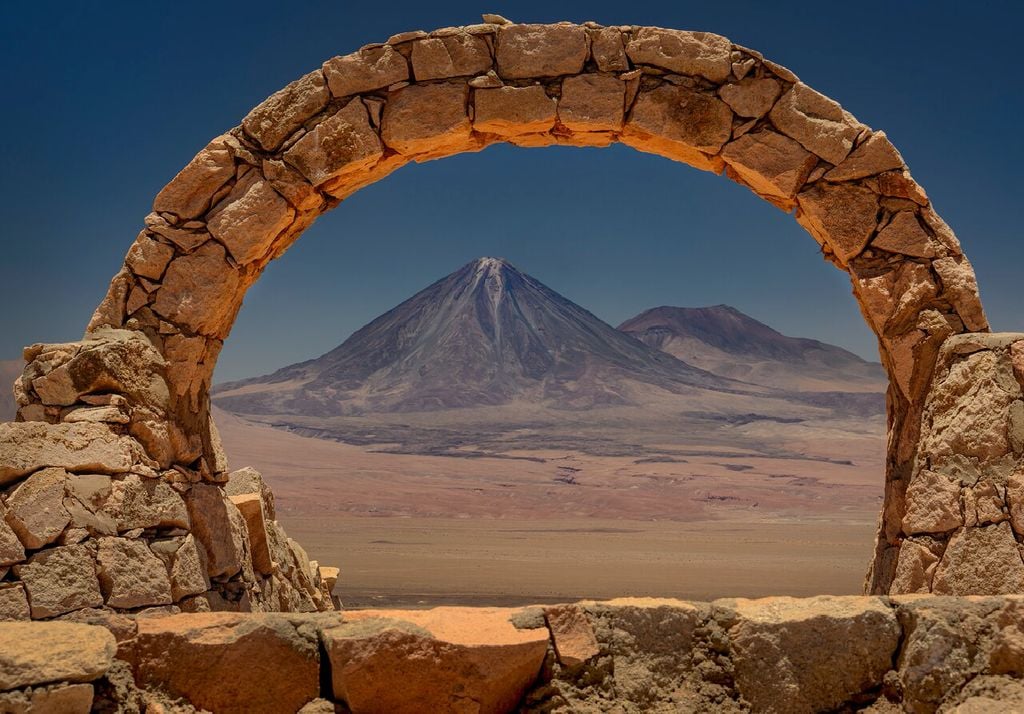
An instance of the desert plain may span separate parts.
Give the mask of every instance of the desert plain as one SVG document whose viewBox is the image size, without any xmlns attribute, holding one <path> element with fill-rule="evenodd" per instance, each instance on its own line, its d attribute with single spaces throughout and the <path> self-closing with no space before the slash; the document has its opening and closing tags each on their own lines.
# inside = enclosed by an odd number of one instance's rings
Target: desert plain
<svg viewBox="0 0 1024 714">
<path fill-rule="evenodd" d="M 216 410 L 216 418 L 232 468 L 251 465 L 261 471 L 276 495 L 278 519 L 315 559 L 342 568 L 336 592 L 347 608 L 428 607 L 443 604 L 507 605 L 614 597 L 623 593 L 704 600 L 724 596 L 859 594 L 870 558 L 883 481 L 883 416 L 807 425 L 756 423 L 741 426 L 750 444 L 773 444 L 772 449 L 725 446 L 736 435 L 692 434 L 646 434 L 653 443 L 606 449 L 609 453 L 518 448 L 513 437 L 499 450 L 467 446 L 461 455 L 404 453 L 392 443 L 350 444 L 291 433 Z"/>
</svg>

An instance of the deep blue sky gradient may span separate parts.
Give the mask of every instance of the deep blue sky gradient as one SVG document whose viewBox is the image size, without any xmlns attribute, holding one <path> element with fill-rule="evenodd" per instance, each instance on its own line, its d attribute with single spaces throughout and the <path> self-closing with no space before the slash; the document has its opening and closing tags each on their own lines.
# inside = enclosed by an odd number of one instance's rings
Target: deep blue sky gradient
<svg viewBox="0 0 1024 714">
<path fill-rule="evenodd" d="M 158 191 L 211 137 L 237 124 L 253 104 L 328 58 L 404 30 L 478 22 L 480 12 L 497 12 L 519 21 L 589 20 L 715 31 L 787 65 L 811 85 L 839 101 L 863 122 L 888 132 L 941 213 L 957 232 L 976 267 L 991 320 L 997 330 L 1024 330 L 1024 313 L 1019 309 L 1024 265 L 1021 116 L 1024 112 L 1018 54 L 1024 6 L 1016 2 L 725 2 L 386 2 L 207 2 L 41 2 L 5 4 L 0 23 L 0 77 L 4 93 L 0 150 L 0 359 L 16 357 L 24 344 L 77 339 Z M 431 282 L 480 255 L 501 255 L 613 324 L 651 306 L 729 303 L 787 333 L 828 340 L 874 359 L 876 347 L 856 308 L 844 275 L 822 262 L 813 242 L 793 220 L 727 180 L 624 148 L 523 150 L 497 146 L 484 152 L 406 168 L 353 197 L 320 221 L 253 288 L 221 360 L 218 379 L 247 376 L 324 353 L 366 322 Z"/>
</svg>

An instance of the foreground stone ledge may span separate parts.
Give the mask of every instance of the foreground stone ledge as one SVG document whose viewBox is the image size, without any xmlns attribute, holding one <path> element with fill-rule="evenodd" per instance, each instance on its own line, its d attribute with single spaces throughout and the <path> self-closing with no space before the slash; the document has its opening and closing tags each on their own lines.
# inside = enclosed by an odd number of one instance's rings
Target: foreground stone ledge
<svg viewBox="0 0 1024 714">
<path fill-rule="evenodd" d="M 874 714 L 1020 711 L 1024 700 L 1024 595 L 989 597 L 922 596 L 725 599 L 708 603 L 651 598 L 633 598 L 518 608 L 443 607 L 417 611 L 386 610 L 312 614 L 224 613 L 125 616 L 91 610 L 77 624 L 58 622 L 0 623 L 0 711 L 103 711 L 235 712 L 562 712 L 870 712 Z"/>
</svg>

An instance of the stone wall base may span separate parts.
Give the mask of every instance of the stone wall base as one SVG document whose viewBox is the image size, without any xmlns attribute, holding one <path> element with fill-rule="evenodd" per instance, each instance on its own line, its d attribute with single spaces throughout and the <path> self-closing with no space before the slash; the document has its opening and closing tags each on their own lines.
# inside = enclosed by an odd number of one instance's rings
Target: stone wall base
<svg viewBox="0 0 1024 714">
<path fill-rule="evenodd" d="M 96 613 L 91 624 L 52 621 L 0 623 L 0 710 L 8 712 L 354 712 L 839 712 L 979 712 L 1024 710 L 1024 596 L 972 597 L 905 596 L 893 597 L 818 597 L 808 598 L 725 599 L 709 603 L 637 598 L 513 609 L 449 607 L 418 611 L 361 611 L 342 613 L 204 613 L 155 616 Z"/>
</svg>

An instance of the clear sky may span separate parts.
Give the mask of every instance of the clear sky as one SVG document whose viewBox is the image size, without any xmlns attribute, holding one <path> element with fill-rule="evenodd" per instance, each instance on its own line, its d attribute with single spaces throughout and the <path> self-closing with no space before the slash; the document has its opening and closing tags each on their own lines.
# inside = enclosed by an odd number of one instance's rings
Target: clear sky
<svg viewBox="0 0 1024 714">
<path fill-rule="evenodd" d="M 0 77 L 3 94 L 0 188 L 0 358 L 14 358 L 26 343 L 77 339 L 139 228 L 156 192 L 213 136 L 237 124 L 253 104 L 325 60 L 400 31 L 478 22 L 480 12 L 497 12 L 517 21 L 587 20 L 715 31 L 782 63 L 875 128 L 885 129 L 973 259 L 994 329 L 1024 331 L 1024 311 L 1019 309 L 1024 265 L 1021 127 L 1024 87 L 1019 70 L 1021 2 L 904 2 L 608 2 L 361 2 L 267 1 L 89 2 L 39 0 L 6 5 L 0 25 Z M 221 359 L 220 380 L 249 376 L 326 352 L 367 321 L 478 255 L 501 255 L 614 325 L 653 305 L 730 304 L 789 334 L 817 337 L 875 359 L 875 345 L 857 310 L 844 275 L 821 261 L 814 242 L 788 217 L 727 180 L 621 147 L 598 149 L 494 149 L 406 168 L 353 197 L 320 221 L 253 288 Z"/>
</svg>

